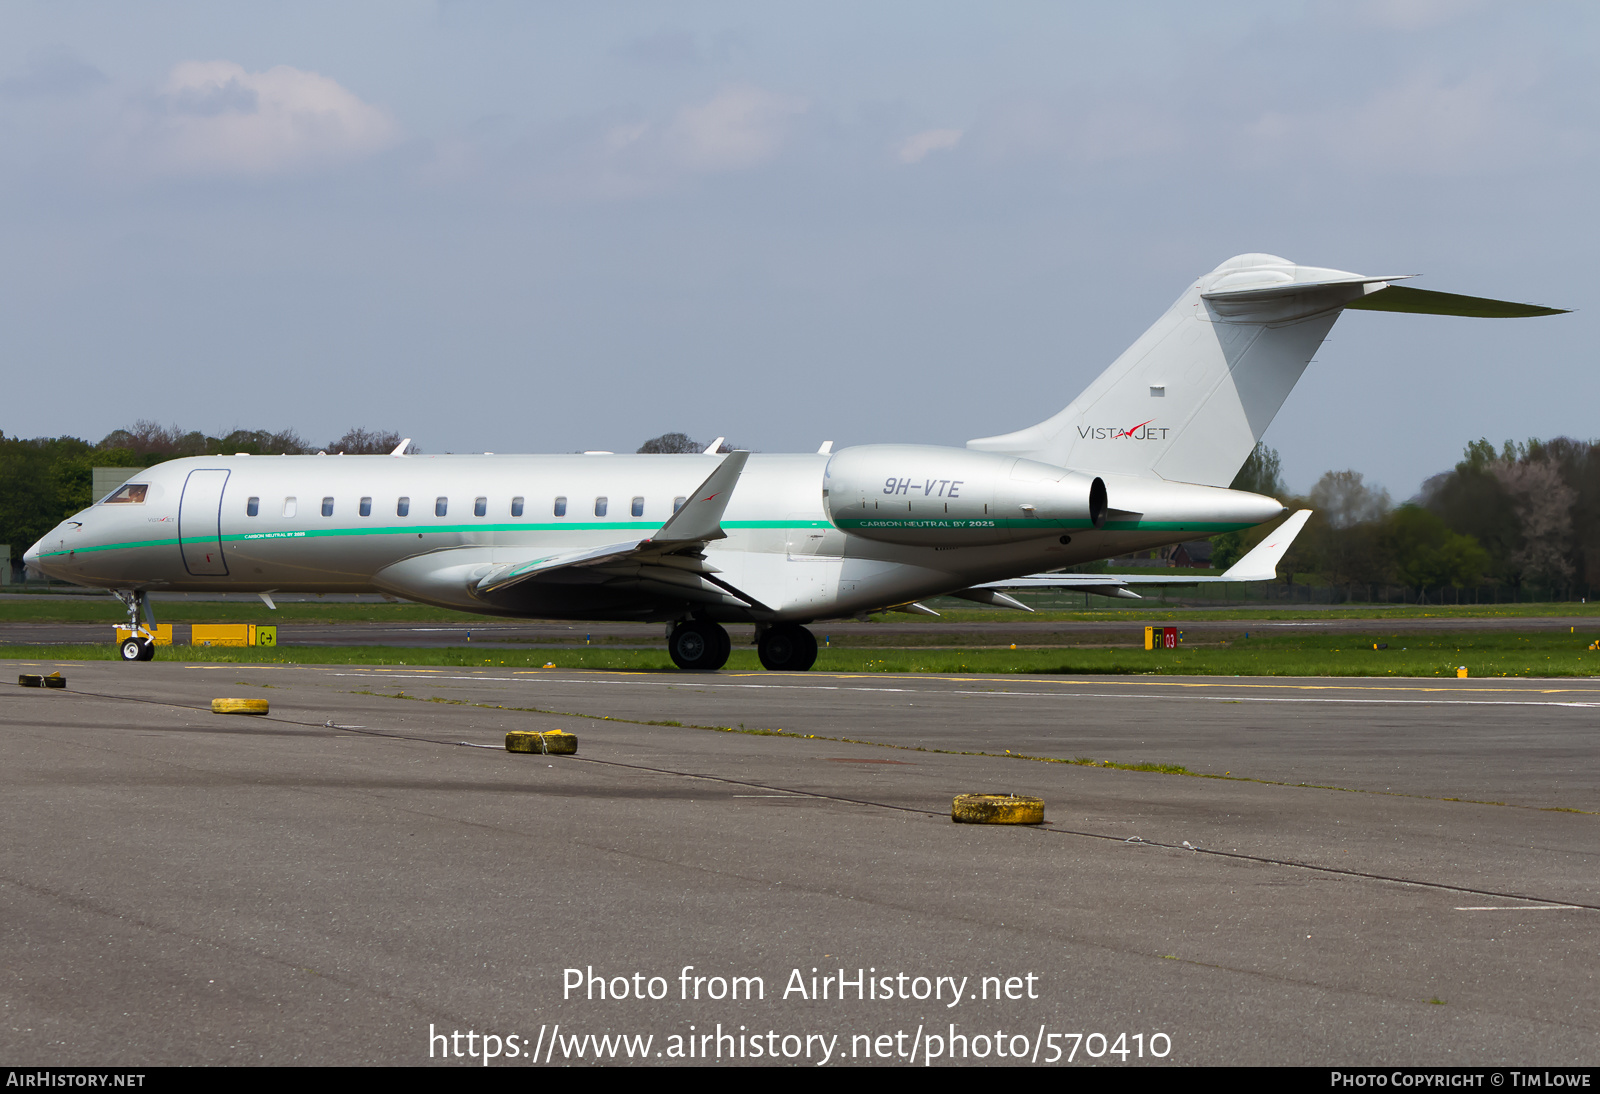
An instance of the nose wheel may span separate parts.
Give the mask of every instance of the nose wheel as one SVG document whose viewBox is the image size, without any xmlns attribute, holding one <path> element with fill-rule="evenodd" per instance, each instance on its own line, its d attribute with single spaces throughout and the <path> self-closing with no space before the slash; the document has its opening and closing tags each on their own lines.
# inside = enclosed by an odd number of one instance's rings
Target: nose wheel
<svg viewBox="0 0 1600 1094">
<path fill-rule="evenodd" d="M 779 624 L 767 629 L 760 637 L 758 645 L 758 655 L 763 666 L 770 671 L 805 671 L 811 668 L 817 657 L 817 644 L 814 636 L 807 628 L 794 624 Z"/>
<path fill-rule="evenodd" d="M 731 652 L 731 640 L 725 629 L 718 624 L 697 620 L 677 624 L 668 637 L 668 651 L 673 661 L 681 670 L 716 670 L 724 666 Z"/>
<path fill-rule="evenodd" d="M 126 606 L 129 615 L 128 629 L 133 634 L 119 642 L 119 653 L 122 661 L 152 661 L 155 655 L 154 636 L 156 624 L 147 594 L 143 589 L 127 592 L 117 590 L 112 593 Z M 148 623 L 148 627 L 140 625 L 141 612 Z"/>
<path fill-rule="evenodd" d="M 155 649 L 153 642 L 149 638 L 133 637 L 120 642 L 119 651 L 123 661 L 148 661 L 153 660 Z"/>
</svg>

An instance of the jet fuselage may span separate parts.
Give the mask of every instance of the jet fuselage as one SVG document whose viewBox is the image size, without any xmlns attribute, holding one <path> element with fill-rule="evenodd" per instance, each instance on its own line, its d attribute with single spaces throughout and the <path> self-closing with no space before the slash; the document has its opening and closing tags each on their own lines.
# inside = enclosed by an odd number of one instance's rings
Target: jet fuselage
<svg viewBox="0 0 1600 1094">
<path fill-rule="evenodd" d="M 484 614 L 576 619 L 681 619 L 693 615 L 721 621 L 798 622 L 847 616 L 993 581 L 1257 525 L 1284 512 L 1276 500 L 1241 492 L 1118 475 L 1102 480 L 1109 511 L 1096 520 L 1072 498 L 1087 497 L 1090 477 L 1015 457 L 928 446 L 865 446 L 832 455 L 750 455 L 720 523 L 725 536 L 702 549 L 715 578 L 755 603 L 742 602 L 693 575 L 669 583 L 659 568 L 575 567 L 491 597 L 474 588 L 484 574 L 540 555 L 652 537 L 724 457 L 712 455 L 232 456 L 177 459 L 134 474 L 139 500 L 101 501 L 58 526 L 29 552 L 29 566 L 67 581 L 119 590 L 373 592 Z M 825 497 L 830 460 L 851 471 L 851 497 Z"/>
</svg>

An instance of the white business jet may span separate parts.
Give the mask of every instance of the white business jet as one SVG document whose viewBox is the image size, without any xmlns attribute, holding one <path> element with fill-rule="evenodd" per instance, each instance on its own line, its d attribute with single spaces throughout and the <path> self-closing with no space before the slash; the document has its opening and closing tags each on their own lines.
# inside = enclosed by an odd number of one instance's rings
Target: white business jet
<svg viewBox="0 0 1600 1094">
<path fill-rule="evenodd" d="M 250 456 L 185 458 L 150 467 L 31 546 L 25 563 L 49 576 L 110 590 L 126 604 L 134 634 L 120 647 L 125 660 L 151 659 L 149 591 L 250 592 L 376 593 L 480 614 L 572 620 L 649 620 L 672 624 L 668 651 L 681 669 L 720 669 L 731 652 L 725 622 L 755 623 L 760 661 L 771 670 L 805 670 L 818 650 L 807 623 L 892 608 L 928 612 L 919 601 L 940 595 L 1023 609 L 1004 589 L 1050 586 L 1128 597 L 1139 583 L 1268 580 L 1309 511 L 1290 515 L 1276 499 L 1227 489 L 1343 309 L 1489 317 L 1552 315 L 1560 310 L 1427 291 L 1394 284 L 1399 279 L 1300 266 L 1272 255 L 1247 253 L 1204 275 L 1076 400 L 1050 419 L 1015 433 L 971 441 L 966 448 L 872 444 L 806 454 L 613 455 L 407 456 L 405 443 L 389 456 Z M 1040 572 L 1278 521 L 1276 534 L 1218 578 Z"/>
</svg>

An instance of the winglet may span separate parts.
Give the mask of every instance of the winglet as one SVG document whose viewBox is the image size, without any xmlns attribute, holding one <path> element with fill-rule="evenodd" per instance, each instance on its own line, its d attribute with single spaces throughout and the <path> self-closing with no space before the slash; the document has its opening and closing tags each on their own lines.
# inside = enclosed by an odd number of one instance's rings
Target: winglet
<svg viewBox="0 0 1600 1094">
<path fill-rule="evenodd" d="M 1242 581 L 1270 581 L 1276 577 L 1277 566 L 1313 512 L 1308 509 L 1298 511 L 1277 527 L 1259 544 L 1244 556 L 1221 576 L 1223 580 Z"/>
<path fill-rule="evenodd" d="M 393 457 L 399 457 L 405 455 L 406 451 L 410 445 L 412 440 L 411 438 L 404 438 L 390 454 Z"/>
<path fill-rule="evenodd" d="M 703 454 L 708 455 L 714 455 L 718 453 L 726 438 L 719 436 L 705 448 Z"/>
<path fill-rule="evenodd" d="M 730 453 L 694 492 L 689 499 L 651 538 L 652 543 L 697 542 L 725 538 L 720 521 L 750 453 L 744 449 Z"/>
</svg>

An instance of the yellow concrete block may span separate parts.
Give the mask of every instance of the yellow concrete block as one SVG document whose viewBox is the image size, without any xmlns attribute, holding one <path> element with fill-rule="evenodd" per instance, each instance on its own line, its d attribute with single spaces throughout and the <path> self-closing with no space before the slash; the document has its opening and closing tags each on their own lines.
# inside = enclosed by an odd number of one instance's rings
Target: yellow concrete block
<svg viewBox="0 0 1600 1094">
<path fill-rule="evenodd" d="M 140 627 L 136 636 L 151 637 L 155 646 L 171 646 L 173 642 L 173 624 L 161 624 L 152 630 L 147 627 Z M 135 631 L 127 626 L 119 625 L 115 627 L 117 645 L 136 635 Z"/>
<path fill-rule="evenodd" d="M 251 624 L 236 624 L 210 625 L 194 624 L 191 629 L 191 645 L 196 646 L 246 646 L 250 644 L 251 634 Z"/>
<path fill-rule="evenodd" d="M 575 754 L 577 750 L 577 740 L 575 735 L 558 729 L 544 733 L 520 731 L 513 731 L 506 734 L 505 749 L 510 752 L 555 755 Z"/>
<path fill-rule="evenodd" d="M 260 699 L 219 698 L 212 701 L 211 708 L 213 713 L 227 714 L 265 715 L 269 710 L 268 700 Z"/>
<path fill-rule="evenodd" d="M 957 823 L 1004 824 L 1041 824 L 1044 819 L 1044 804 L 1042 799 L 1026 796 L 987 794 L 963 794 L 953 800 L 952 820 Z"/>
</svg>

